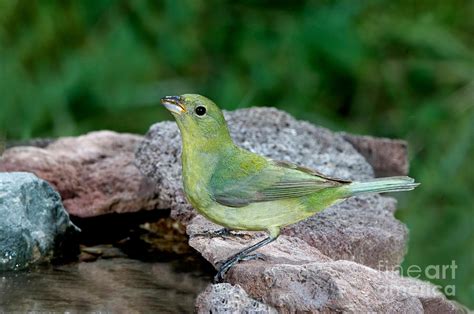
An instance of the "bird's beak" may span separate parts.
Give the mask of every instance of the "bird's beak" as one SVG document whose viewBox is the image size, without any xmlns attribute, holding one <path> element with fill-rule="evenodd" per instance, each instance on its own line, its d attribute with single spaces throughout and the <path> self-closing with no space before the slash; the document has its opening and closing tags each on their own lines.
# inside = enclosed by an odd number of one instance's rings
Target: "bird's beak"
<svg viewBox="0 0 474 314">
<path fill-rule="evenodd" d="M 186 108 L 183 106 L 181 102 L 182 100 L 180 96 L 166 96 L 162 98 L 161 99 L 161 104 L 163 105 L 171 112 L 179 115 L 186 112 Z"/>
</svg>

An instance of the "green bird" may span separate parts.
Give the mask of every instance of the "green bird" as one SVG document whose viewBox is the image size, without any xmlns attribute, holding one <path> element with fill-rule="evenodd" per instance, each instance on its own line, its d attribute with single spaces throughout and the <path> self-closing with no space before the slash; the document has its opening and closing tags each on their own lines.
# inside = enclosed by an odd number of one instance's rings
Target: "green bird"
<svg viewBox="0 0 474 314">
<path fill-rule="evenodd" d="M 216 104 L 204 96 L 193 94 L 187 94 L 179 96 L 168 96 L 161 99 L 161 103 L 172 113 L 178 125 L 182 139 L 182 167 L 184 191 L 188 200 L 198 212 L 213 222 L 231 230 L 267 231 L 268 235 L 265 239 L 237 253 L 222 263 L 215 278 L 216 283 L 221 281 L 227 270 L 240 261 L 260 256 L 252 252 L 273 241 L 279 236 L 281 228 L 303 220 L 340 201 L 352 196 L 368 193 L 407 191 L 414 189 L 418 185 L 411 177 L 391 177 L 371 180 L 366 182 L 356 182 L 328 177 L 316 171 L 285 162 L 273 160 L 238 147 L 232 140 L 223 114 Z"/>
</svg>

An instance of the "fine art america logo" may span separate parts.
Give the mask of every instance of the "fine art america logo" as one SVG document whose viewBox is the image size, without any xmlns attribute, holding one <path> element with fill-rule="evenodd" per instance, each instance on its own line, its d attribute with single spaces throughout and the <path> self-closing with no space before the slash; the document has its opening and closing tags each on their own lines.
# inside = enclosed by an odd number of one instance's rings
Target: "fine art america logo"
<svg viewBox="0 0 474 314">
<path fill-rule="evenodd" d="M 405 268 L 401 266 L 390 267 L 385 261 L 379 261 L 378 269 L 384 272 L 384 276 L 391 276 L 394 274 L 398 273 L 404 277 L 409 277 L 417 279 L 424 278 L 431 280 L 442 280 L 449 279 L 454 280 L 456 276 L 456 270 L 458 267 L 454 259 L 451 264 L 445 265 L 429 265 L 423 268 L 418 265 L 410 265 Z M 446 296 L 451 297 L 455 296 L 456 292 L 455 284 L 443 286 L 445 287 L 423 283 L 411 284 L 408 282 L 401 287 L 397 287 L 397 290 L 402 290 L 411 293 L 416 293 L 429 294 L 436 293 L 439 291 L 443 292 Z M 395 292 L 393 291 L 385 291 L 388 292 Z"/>
</svg>

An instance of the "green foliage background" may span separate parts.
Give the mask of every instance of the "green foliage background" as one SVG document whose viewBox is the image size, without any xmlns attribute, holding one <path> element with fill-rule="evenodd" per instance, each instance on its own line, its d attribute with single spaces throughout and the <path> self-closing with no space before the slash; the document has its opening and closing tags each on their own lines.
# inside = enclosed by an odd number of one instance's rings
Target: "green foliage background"
<svg viewBox="0 0 474 314">
<path fill-rule="evenodd" d="M 399 217 L 410 229 L 410 246 L 404 265 L 448 265 L 454 259 L 458 266 L 455 278 L 432 280 L 439 285 L 456 285 L 456 299 L 474 308 L 474 165 L 474 1 L 453 0 L 349 1 L 249 1 L 190 0 L 184 1 L 12 1 L 0 1 L 0 126 L 8 139 L 74 135 L 97 129 L 106 129 L 142 133 L 155 121 L 168 118 L 168 114 L 156 105 L 163 95 L 193 92 L 205 94 L 227 109 L 259 105 L 274 106 L 288 111 L 297 117 L 340 131 L 407 139 L 410 145 L 411 173 L 422 185 L 415 192 L 399 195 L 400 203 Z"/>
</svg>

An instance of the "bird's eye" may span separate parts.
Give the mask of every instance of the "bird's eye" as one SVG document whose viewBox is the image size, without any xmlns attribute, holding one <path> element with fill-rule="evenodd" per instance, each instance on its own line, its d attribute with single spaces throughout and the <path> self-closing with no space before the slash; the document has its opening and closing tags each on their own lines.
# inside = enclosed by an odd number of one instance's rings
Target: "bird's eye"
<svg viewBox="0 0 474 314">
<path fill-rule="evenodd" d="M 206 114 L 206 108 L 202 106 L 199 106 L 195 108 L 195 112 L 198 116 L 202 116 Z"/>
</svg>

